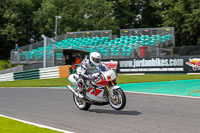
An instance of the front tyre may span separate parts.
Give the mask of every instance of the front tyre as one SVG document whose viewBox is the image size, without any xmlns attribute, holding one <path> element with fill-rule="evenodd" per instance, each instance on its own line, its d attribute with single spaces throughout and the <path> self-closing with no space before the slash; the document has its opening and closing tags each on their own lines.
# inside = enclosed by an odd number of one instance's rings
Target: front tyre
<svg viewBox="0 0 200 133">
<path fill-rule="evenodd" d="M 81 110 L 88 110 L 90 108 L 91 104 L 86 102 L 74 95 L 73 94 L 73 99 L 76 106 Z"/>
<path fill-rule="evenodd" d="M 116 110 L 120 110 L 124 108 L 126 104 L 126 97 L 122 89 L 120 88 L 118 89 L 113 90 L 113 96 L 114 94 L 113 98 L 110 98 L 109 96 L 109 102 L 112 108 Z"/>
</svg>

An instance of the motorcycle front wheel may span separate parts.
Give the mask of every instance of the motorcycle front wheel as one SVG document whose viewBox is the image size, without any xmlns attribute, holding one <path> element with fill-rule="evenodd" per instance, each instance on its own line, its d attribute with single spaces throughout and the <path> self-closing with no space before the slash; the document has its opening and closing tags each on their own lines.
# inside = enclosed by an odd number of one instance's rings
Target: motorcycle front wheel
<svg viewBox="0 0 200 133">
<path fill-rule="evenodd" d="M 126 97 L 122 89 L 120 87 L 119 89 L 113 90 L 113 96 L 114 94 L 113 98 L 108 98 L 109 100 L 109 102 L 112 108 L 116 110 L 120 110 L 124 108 L 126 104 Z"/>
<path fill-rule="evenodd" d="M 74 95 L 73 94 L 73 99 L 76 106 L 81 110 L 88 110 L 90 108 L 91 104 L 86 102 Z"/>
</svg>

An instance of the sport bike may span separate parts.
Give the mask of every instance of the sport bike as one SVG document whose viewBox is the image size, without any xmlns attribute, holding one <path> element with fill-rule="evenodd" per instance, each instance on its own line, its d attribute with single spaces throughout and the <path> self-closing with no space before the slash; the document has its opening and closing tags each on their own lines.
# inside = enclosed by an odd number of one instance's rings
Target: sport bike
<svg viewBox="0 0 200 133">
<path fill-rule="evenodd" d="M 119 87 L 121 86 L 117 86 L 116 80 L 117 76 L 116 72 L 108 66 L 104 64 L 101 64 L 97 67 L 96 67 L 92 75 L 92 77 L 95 77 L 94 80 L 83 80 L 83 84 L 82 88 L 83 88 L 81 92 L 78 91 L 77 88 L 72 88 L 69 84 L 67 87 L 73 94 L 73 99 L 76 106 L 81 110 L 87 110 L 90 108 L 91 104 L 96 105 L 103 105 L 110 104 L 111 107 L 116 110 L 120 110 L 124 108 L 126 104 L 126 98 L 125 94 L 121 88 Z M 84 97 L 81 97 L 80 94 L 81 93 Z"/>
</svg>

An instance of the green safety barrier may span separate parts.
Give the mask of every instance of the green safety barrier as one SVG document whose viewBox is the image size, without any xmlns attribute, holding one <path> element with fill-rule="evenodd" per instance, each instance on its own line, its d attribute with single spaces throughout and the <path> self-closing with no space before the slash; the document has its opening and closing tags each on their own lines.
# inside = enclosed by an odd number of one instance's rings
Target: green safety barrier
<svg viewBox="0 0 200 133">
<path fill-rule="evenodd" d="M 30 70 L 19 72 L 15 72 L 14 75 L 14 80 L 22 80 L 35 79 L 39 79 L 40 75 L 39 73 L 39 69 L 32 69 L 34 70 Z"/>
</svg>

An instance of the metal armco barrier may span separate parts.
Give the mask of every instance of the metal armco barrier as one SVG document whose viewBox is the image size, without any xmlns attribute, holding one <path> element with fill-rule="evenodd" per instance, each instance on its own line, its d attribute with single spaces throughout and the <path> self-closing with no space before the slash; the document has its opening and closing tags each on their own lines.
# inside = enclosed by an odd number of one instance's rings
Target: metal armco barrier
<svg viewBox="0 0 200 133">
<path fill-rule="evenodd" d="M 13 81 L 14 80 L 13 76 L 14 78 L 13 73 L 14 72 L 10 73 L 2 74 L 0 76 L 0 81 Z"/>
<path fill-rule="evenodd" d="M 56 67 L 42 68 L 38 69 L 40 70 L 39 75 L 40 75 L 40 79 L 46 79 L 55 78 L 59 78 L 59 68 L 57 65 Z"/>
<path fill-rule="evenodd" d="M 34 70 L 30 70 L 19 72 L 15 72 L 14 75 L 14 80 L 22 80 L 35 79 L 39 79 L 40 77 L 39 73 L 39 69 L 32 69 Z"/>
<path fill-rule="evenodd" d="M 19 72 L 10 73 L 4 74 L 0 74 L 0 81 L 8 81 L 21 80 L 38 79 L 43 79 L 60 78 L 64 78 L 69 77 L 70 72 L 69 67 L 69 65 L 64 65 L 66 66 L 60 66 L 44 68 L 28 70 Z"/>
</svg>

